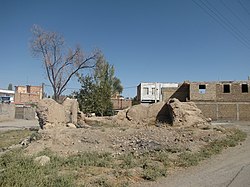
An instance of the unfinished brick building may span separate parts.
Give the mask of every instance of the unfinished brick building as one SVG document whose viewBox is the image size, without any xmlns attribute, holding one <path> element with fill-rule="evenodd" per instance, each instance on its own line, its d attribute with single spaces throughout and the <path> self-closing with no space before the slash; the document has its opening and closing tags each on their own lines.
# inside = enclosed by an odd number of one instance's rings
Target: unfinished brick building
<svg viewBox="0 0 250 187">
<path fill-rule="evenodd" d="M 43 86 L 32 86 L 29 85 L 25 86 L 16 86 L 15 89 L 15 103 L 21 103 L 19 104 L 26 103 L 35 103 L 42 99 L 43 95 Z"/>
<path fill-rule="evenodd" d="M 185 82 L 177 88 L 165 89 L 162 90 L 163 94 L 163 100 L 167 100 L 170 98 L 176 98 L 182 101 L 193 101 L 202 111 L 205 116 L 211 118 L 212 120 L 233 121 L 239 120 L 240 121 L 250 121 L 250 98 L 249 81 L 219 81 L 217 82 Z"/>
</svg>

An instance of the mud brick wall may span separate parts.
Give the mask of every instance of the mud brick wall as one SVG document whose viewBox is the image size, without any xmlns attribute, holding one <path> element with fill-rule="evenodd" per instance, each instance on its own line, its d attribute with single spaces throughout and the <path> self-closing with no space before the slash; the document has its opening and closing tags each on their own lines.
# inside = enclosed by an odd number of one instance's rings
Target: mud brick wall
<svg viewBox="0 0 250 187">
<path fill-rule="evenodd" d="M 213 120 L 217 120 L 217 104 L 213 103 L 196 103 L 197 106 L 202 112 L 205 117 L 210 118 Z"/>
<path fill-rule="evenodd" d="M 0 104 L 0 121 L 13 120 L 15 117 L 15 105 L 11 104 Z"/>
<path fill-rule="evenodd" d="M 218 104 L 218 119 L 216 120 L 223 120 L 236 121 L 237 119 L 237 105 L 235 104 Z"/>
<path fill-rule="evenodd" d="M 40 99 L 40 95 L 36 94 L 24 93 L 15 93 L 15 102 L 18 103 L 23 103 L 38 102 L 41 98 Z"/>
<path fill-rule="evenodd" d="M 111 101 L 113 105 L 113 109 L 116 110 L 120 110 L 128 108 L 132 106 L 132 100 L 128 99 L 111 99 Z"/>
<path fill-rule="evenodd" d="M 250 90 L 249 88 L 247 93 L 242 93 L 242 83 L 235 83 L 227 84 L 228 85 L 230 86 L 230 93 L 224 93 L 224 90 L 223 85 L 225 85 L 227 83 L 223 84 L 217 84 L 216 87 L 216 100 L 219 102 L 250 102 Z"/>
<path fill-rule="evenodd" d="M 198 108 L 202 111 L 203 115 L 215 121 L 250 121 L 250 102 L 195 102 Z"/>
<path fill-rule="evenodd" d="M 162 88 L 162 100 L 164 101 L 168 101 L 171 97 L 177 90 L 179 88 Z"/>
<path fill-rule="evenodd" d="M 163 101 L 167 101 L 171 98 L 175 98 L 183 102 L 184 102 L 190 99 L 189 94 L 190 89 L 189 88 L 189 84 L 184 83 L 182 84 L 177 88 L 162 88 L 162 99 Z"/>
<path fill-rule="evenodd" d="M 248 103 L 240 103 L 238 108 L 239 110 L 239 120 L 242 121 L 250 121 L 250 104 Z"/>
<path fill-rule="evenodd" d="M 190 83 L 190 100 L 193 101 L 215 101 L 216 99 L 216 83 L 196 82 L 198 83 L 194 82 L 195 83 Z M 205 85 L 205 87 L 204 92 L 200 93 L 200 89 L 199 88 L 200 85 Z"/>
</svg>

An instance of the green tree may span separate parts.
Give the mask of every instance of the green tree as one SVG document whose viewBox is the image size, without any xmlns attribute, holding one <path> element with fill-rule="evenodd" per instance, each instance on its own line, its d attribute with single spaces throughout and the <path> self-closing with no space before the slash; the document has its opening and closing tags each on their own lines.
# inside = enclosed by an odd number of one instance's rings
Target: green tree
<svg viewBox="0 0 250 187">
<path fill-rule="evenodd" d="M 13 90 L 13 86 L 11 82 L 8 86 L 8 90 Z"/>
<path fill-rule="evenodd" d="M 95 112 L 96 107 L 97 109 L 96 94 L 97 88 L 95 84 L 94 83 L 93 77 L 92 77 L 88 75 L 86 76 L 79 76 L 79 79 L 78 79 L 81 84 L 81 89 L 76 94 L 77 99 L 79 103 L 80 110 L 84 112 L 85 113 L 90 113 Z"/>
<path fill-rule="evenodd" d="M 94 112 L 97 115 L 103 116 L 104 115 L 112 115 L 113 106 L 111 100 L 112 95 L 116 93 L 121 93 L 122 91 L 122 87 L 121 82 L 118 78 L 114 76 L 114 66 L 110 65 L 105 59 L 102 55 L 97 61 L 97 63 L 93 73 L 90 77 L 90 75 L 84 77 L 83 75 L 79 76 L 79 82 L 81 83 L 81 87 L 80 91 L 76 93 L 76 96 L 78 100 L 80 107 L 81 110 L 86 113 L 90 113 Z"/>
<path fill-rule="evenodd" d="M 123 90 L 120 79 L 115 76 L 115 71 L 114 66 L 109 64 L 105 59 L 104 56 L 100 56 L 100 57 L 97 61 L 96 67 L 95 68 L 94 75 L 95 81 L 99 84 L 104 82 L 109 85 L 111 90 L 111 94 L 112 96 L 116 94 L 121 94 Z"/>
</svg>

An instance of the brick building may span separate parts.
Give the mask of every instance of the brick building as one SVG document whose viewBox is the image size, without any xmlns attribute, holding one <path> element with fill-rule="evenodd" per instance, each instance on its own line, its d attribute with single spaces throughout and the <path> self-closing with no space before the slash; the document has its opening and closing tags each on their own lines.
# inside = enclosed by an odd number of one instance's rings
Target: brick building
<svg viewBox="0 0 250 187">
<path fill-rule="evenodd" d="M 190 83 L 190 100 L 195 102 L 197 106 L 201 109 L 204 115 L 213 119 L 213 120 L 242 121 L 250 121 L 250 92 L 249 88 L 250 82 L 248 81 L 220 81 L 218 82 L 196 82 Z"/>
<path fill-rule="evenodd" d="M 28 85 L 24 86 L 15 86 L 15 103 L 35 103 L 42 99 L 43 97 L 43 86 L 33 86 Z"/>
<path fill-rule="evenodd" d="M 249 90 L 250 80 L 244 81 L 227 81 L 205 82 L 186 82 L 179 84 L 177 88 L 173 87 L 169 88 L 169 87 L 161 89 L 162 96 L 162 100 L 165 101 L 169 100 L 171 98 L 176 98 L 183 102 L 188 101 L 193 101 L 202 111 L 205 116 L 211 118 L 212 120 L 216 120 L 237 121 L 235 120 L 244 121 L 250 121 L 250 88 Z"/>
</svg>

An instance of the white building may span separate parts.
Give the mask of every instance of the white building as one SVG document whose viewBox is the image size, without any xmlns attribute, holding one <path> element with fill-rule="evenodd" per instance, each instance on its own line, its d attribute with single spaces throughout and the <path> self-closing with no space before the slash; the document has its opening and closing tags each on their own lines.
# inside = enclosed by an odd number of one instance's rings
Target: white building
<svg viewBox="0 0 250 187">
<path fill-rule="evenodd" d="M 157 83 L 140 83 L 137 87 L 137 96 L 138 100 L 142 103 L 155 103 L 161 101 L 162 101 L 162 88 L 178 88 L 178 84 L 176 83 L 159 83 L 155 82 Z"/>
<path fill-rule="evenodd" d="M 0 89 L 0 97 L 6 97 L 7 96 L 11 98 L 9 98 L 11 102 L 14 102 L 14 99 L 15 91 L 10 90 Z"/>
</svg>

